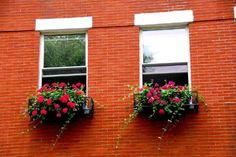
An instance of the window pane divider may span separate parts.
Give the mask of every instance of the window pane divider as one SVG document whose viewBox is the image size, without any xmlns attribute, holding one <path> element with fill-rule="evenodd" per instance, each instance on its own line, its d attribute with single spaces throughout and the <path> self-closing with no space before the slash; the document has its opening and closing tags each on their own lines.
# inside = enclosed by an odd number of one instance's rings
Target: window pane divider
<svg viewBox="0 0 236 157">
<path fill-rule="evenodd" d="M 187 62 L 177 62 L 173 63 L 143 63 L 142 66 L 147 66 L 145 67 L 150 66 L 168 66 L 181 65 L 187 65 Z"/>
<path fill-rule="evenodd" d="M 51 70 L 64 69 L 79 69 L 86 68 L 86 66 L 67 66 L 65 67 L 55 67 L 43 68 L 43 70 Z"/>
<path fill-rule="evenodd" d="M 43 78 L 56 77 L 63 77 L 76 76 L 86 76 L 86 73 L 80 73 L 76 74 L 65 74 L 51 75 L 43 75 Z"/>
</svg>

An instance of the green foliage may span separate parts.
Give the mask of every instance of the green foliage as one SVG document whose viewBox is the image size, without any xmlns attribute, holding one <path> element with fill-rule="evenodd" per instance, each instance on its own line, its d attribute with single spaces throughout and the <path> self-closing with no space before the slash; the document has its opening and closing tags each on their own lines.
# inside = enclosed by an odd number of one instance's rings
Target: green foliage
<svg viewBox="0 0 236 157">
<path fill-rule="evenodd" d="M 44 37 L 44 52 L 45 50 L 44 59 L 44 67 L 55 67 L 74 66 L 81 66 L 85 65 L 85 35 L 48 35 Z"/>
</svg>

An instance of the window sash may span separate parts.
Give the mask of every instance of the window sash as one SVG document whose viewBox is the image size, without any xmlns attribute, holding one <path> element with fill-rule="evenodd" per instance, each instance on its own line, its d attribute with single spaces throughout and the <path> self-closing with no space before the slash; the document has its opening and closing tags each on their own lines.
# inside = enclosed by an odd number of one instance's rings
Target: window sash
<svg viewBox="0 0 236 157">
<path fill-rule="evenodd" d="M 191 89 L 191 74 L 190 57 L 189 38 L 189 32 L 187 27 L 185 26 L 176 27 L 172 26 L 174 27 L 168 27 L 155 29 L 155 28 L 144 29 L 140 31 L 140 46 L 139 44 L 140 50 L 140 87 L 142 87 L 144 82 L 142 81 L 144 80 L 143 77 L 155 74 L 159 75 L 174 74 L 182 74 L 187 73 L 188 77 L 188 80 L 187 80 L 190 87 Z M 185 29 L 186 33 L 186 37 L 184 39 L 186 43 L 186 47 L 185 49 L 187 50 L 186 53 L 187 60 L 186 61 L 178 62 L 180 61 L 172 62 L 163 62 L 143 63 L 143 55 L 144 51 L 143 46 L 143 33 L 144 31 L 165 30 L 170 30 L 172 29 Z M 151 66 L 156 66 L 157 69 L 159 69 L 159 73 L 158 70 L 153 72 L 143 72 L 143 67 L 153 67 Z M 174 71 L 175 65 L 177 69 L 177 71 Z M 165 72 L 164 73 L 164 69 L 169 69 Z"/>
</svg>

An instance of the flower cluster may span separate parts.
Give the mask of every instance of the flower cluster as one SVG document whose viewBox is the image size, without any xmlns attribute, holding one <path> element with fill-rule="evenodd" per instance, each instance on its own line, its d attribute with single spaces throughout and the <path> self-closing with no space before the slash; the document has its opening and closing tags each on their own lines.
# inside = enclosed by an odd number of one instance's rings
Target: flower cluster
<svg viewBox="0 0 236 157">
<path fill-rule="evenodd" d="M 159 116 L 175 117 L 182 114 L 181 113 L 184 109 L 184 104 L 185 104 L 189 101 L 191 96 L 191 92 L 189 90 L 188 86 L 181 86 L 175 85 L 175 82 L 170 81 L 163 86 L 159 86 L 159 84 L 145 84 L 140 90 L 138 96 L 138 106 L 142 107 L 145 106 L 151 106 L 152 108 L 153 113 L 150 117 L 155 116 L 161 117 Z"/>
<path fill-rule="evenodd" d="M 52 83 L 51 85 L 47 84 L 45 84 L 39 89 L 37 94 L 31 97 L 30 96 L 29 103 L 28 112 L 32 120 L 36 120 L 40 119 L 41 121 L 45 121 L 49 116 L 57 118 L 65 118 L 70 117 L 72 118 L 75 114 L 76 112 L 81 110 L 84 102 L 85 100 L 85 94 L 84 89 L 85 85 L 80 83 L 75 84 L 71 85 L 67 84 L 63 83 Z"/>
</svg>

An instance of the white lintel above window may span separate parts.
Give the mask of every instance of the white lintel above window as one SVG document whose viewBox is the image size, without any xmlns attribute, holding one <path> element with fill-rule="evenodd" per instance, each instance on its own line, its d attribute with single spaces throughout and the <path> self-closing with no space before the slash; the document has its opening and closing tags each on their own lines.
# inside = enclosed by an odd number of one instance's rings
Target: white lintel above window
<svg viewBox="0 0 236 157">
<path fill-rule="evenodd" d="M 145 13 L 135 14 L 134 21 L 134 25 L 142 27 L 153 27 L 166 26 L 181 25 L 185 25 L 189 23 L 194 21 L 193 11 L 191 10 L 184 10 L 182 11 L 175 11 L 165 12 L 149 13 Z"/>
<path fill-rule="evenodd" d="M 92 28 L 92 17 L 75 17 L 73 18 L 61 18 L 43 19 L 36 19 L 36 23 L 35 28 L 36 31 L 45 32 L 60 32 L 67 31 L 65 32 L 72 31 L 82 31 L 86 30 L 90 28 Z"/>
</svg>

